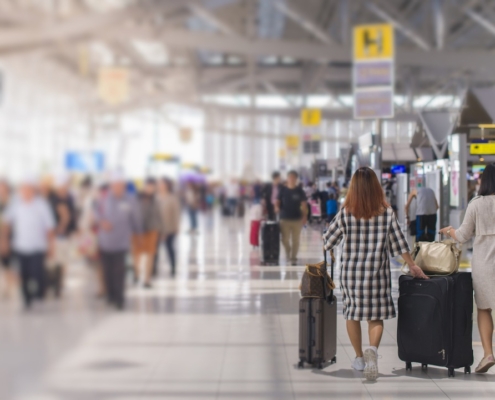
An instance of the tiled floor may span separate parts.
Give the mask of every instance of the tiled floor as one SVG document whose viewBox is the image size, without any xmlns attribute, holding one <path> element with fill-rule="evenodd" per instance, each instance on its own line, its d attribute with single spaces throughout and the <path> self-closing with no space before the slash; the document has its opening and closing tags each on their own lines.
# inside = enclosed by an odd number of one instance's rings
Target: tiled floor
<svg viewBox="0 0 495 400">
<path fill-rule="evenodd" d="M 495 394 L 495 371 L 483 376 L 465 375 L 460 370 L 454 379 L 448 379 L 445 369 L 431 367 L 424 373 L 418 365 L 409 373 L 397 356 L 396 320 L 388 321 L 380 353 L 380 377 L 376 383 L 367 383 L 361 374 L 352 370 L 349 365 L 354 356 L 346 333 L 343 317 L 338 317 L 338 362 L 321 370 L 297 369 L 298 316 L 298 283 L 304 267 L 261 267 L 256 250 L 252 252 L 246 240 L 246 228 L 243 220 L 211 218 L 204 220 L 201 233 L 198 237 L 180 236 L 180 275 L 174 280 L 168 278 L 166 268 L 151 291 L 133 287 L 128 292 L 128 309 L 123 313 L 114 312 L 94 298 L 91 271 L 81 265 L 73 265 L 65 299 L 61 303 L 51 300 L 37 307 L 29 315 L 20 311 L 18 302 L 3 303 L 1 307 L 0 345 L 1 355 L 0 399 L 42 400 L 225 399 L 434 399 L 450 398 L 461 399 L 493 398 Z M 320 260 L 321 244 L 318 230 L 304 229 L 301 261 Z M 474 345 L 476 366 L 482 352 L 475 326 Z M 395 267 L 394 283 L 399 273 Z"/>
</svg>

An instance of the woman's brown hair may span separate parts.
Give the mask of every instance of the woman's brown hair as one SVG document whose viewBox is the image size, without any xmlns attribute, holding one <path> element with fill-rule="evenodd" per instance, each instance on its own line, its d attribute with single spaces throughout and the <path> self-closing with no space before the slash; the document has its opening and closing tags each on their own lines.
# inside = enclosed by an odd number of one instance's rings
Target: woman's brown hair
<svg viewBox="0 0 495 400">
<path fill-rule="evenodd" d="M 367 167 L 362 167 L 357 170 L 353 176 L 350 185 L 345 201 L 344 206 L 355 218 L 368 220 L 376 216 L 383 214 L 389 206 L 385 198 L 384 192 L 380 184 L 374 171 Z"/>
</svg>

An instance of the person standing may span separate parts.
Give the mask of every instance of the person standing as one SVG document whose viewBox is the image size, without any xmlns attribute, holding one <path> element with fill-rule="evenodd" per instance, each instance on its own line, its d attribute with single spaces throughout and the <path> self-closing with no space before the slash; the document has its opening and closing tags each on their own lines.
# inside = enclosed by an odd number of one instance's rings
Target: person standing
<svg viewBox="0 0 495 400">
<path fill-rule="evenodd" d="M 353 177 L 343 207 L 334 219 L 323 236 L 324 248 L 328 251 L 343 242 L 340 280 L 343 302 L 343 311 L 350 340 L 357 356 L 351 365 L 355 370 L 363 371 L 367 380 L 374 381 L 378 378 L 377 352 L 383 333 L 383 320 L 395 318 L 396 314 L 392 297 L 390 257 L 402 256 L 409 266 L 412 275 L 418 278 L 427 279 L 424 273 L 414 262 L 409 252 L 409 247 L 393 211 L 387 203 L 381 186 L 374 171 L 368 167 L 358 168 Z M 363 353 L 362 342 L 361 321 L 367 321 L 370 345 Z"/>
<path fill-rule="evenodd" d="M 272 182 L 267 184 L 263 189 L 262 198 L 263 205 L 268 219 L 270 221 L 276 220 L 276 214 L 275 210 L 278 197 L 281 187 L 281 177 L 280 172 L 276 171 L 272 173 Z"/>
<path fill-rule="evenodd" d="M 236 179 L 232 178 L 225 188 L 225 193 L 227 205 L 231 216 L 235 216 L 237 211 L 237 207 L 238 203 L 241 193 L 240 185 Z"/>
<path fill-rule="evenodd" d="M 279 192 L 275 211 L 280 213 L 280 225 L 282 240 L 286 255 L 286 257 L 293 265 L 297 265 L 297 258 L 299 247 L 300 236 L 302 228 L 307 223 L 307 199 L 303 190 L 298 184 L 298 173 L 293 170 L 288 173 L 287 180 L 287 186 L 281 187 Z"/>
<path fill-rule="evenodd" d="M 5 284 L 3 293 L 6 297 L 10 297 L 13 290 L 16 284 L 16 275 L 13 269 L 12 262 L 12 257 L 11 244 L 12 234 L 11 232 L 7 240 L 9 241 L 8 245 L 9 249 L 5 254 L 1 256 L 1 267 L 3 270 L 3 280 Z M 11 189 L 8 183 L 4 180 L 0 180 L 0 221 L 3 220 L 3 216 L 8 207 L 11 200 Z"/>
<path fill-rule="evenodd" d="M 196 234 L 198 227 L 198 212 L 200 204 L 199 203 L 199 197 L 198 192 L 196 186 L 193 182 L 188 182 L 186 187 L 184 196 L 188 214 L 190 222 L 190 227 L 189 234 Z"/>
<path fill-rule="evenodd" d="M 151 288 L 151 281 L 153 265 L 156 252 L 159 234 L 160 222 L 160 217 L 158 205 L 156 198 L 156 181 L 152 178 L 147 178 L 143 191 L 138 194 L 138 203 L 140 207 L 140 213 L 142 220 L 142 233 L 134 235 L 133 240 L 133 258 L 136 280 L 138 280 L 140 273 L 140 262 L 143 257 L 145 258 L 144 279 L 144 288 Z"/>
<path fill-rule="evenodd" d="M 172 183 L 168 178 L 167 180 L 158 180 L 158 206 L 160 217 L 160 234 L 167 252 L 170 264 L 171 272 L 171 276 L 174 278 L 176 271 L 175 239 L 179 231 L 181 210 L 179 200 L 173 192 Z"/>
<path fill-rule="evenodd" d="M 437 217 L 437 211 L 439 207 L 434 191 L 432 189 L 424 187 L 415 188 L 410 194 L 406 206 L 405 205 L 406 216 L 409 216 L 409 208 L 413 200 L 416 199 L 416 241 L 426 241 L 431 242 L 435 241 Z"/>
<path fill-rule="evenodd" d="M 9 205 L 3 216 L 3 226 L 1 238 L 1 252 L 3 256 L 10 254 L 10 236 L 12 232 L 12 245 L 20 265 L 21 285 L 25 307 L 29 310 L 35 298 L 43 300 L 45 292 L 45 276 L 44 265 L 46 256 L 51 257 L 54 252 L 54 236 L 55 220 L 49 205 L 47 201 L 37 193 L 34 181 L 30 179 L 26 179 L 20 184 L 18 193 Z M 36 294 L 32 293 L 32 282 L 36 284 Z"/>
<path fill-rule="evenodd" d="M 494 266 L 495 254 L 495 164 L 489 164 L 482 174 L 479 192 L 479 197 L 474 198 L 468 205 L 462 225 L 456 230 L 450 226 L 439 230 L 442 234 L 462 243 L 466 242 L 474 237 L 472 264 L 472 274 L 475 299 L 477 307 L 478 324 L 484 355 L 475 371 L 479 373 L 486 373 L 495 363 L 492 344 L 494 329 L 492 311 L 495 307 L 495 270 Z"/>
<path fill-rule="evenodd" d="M 120 173 L 113 173 L 110 178 L 110 186 L 109 191 L 95 210 L 98 227 L 98 242 L 100 258 L 102 263 L 107 297 L 110 304 L 114 305 L 119 309 L 124 309 L 125 293 L 125 273 L 126 269 L 125 260 L 130 247 L 133 233 L 141 234 L 142 230 L 142 221 L 138 202 L 134 195 L 127 193 L 125 180 Z"/>
<path fill-rule="evenodd" d="M 63 283 L 70 260 L 72 248 L 72 237 L 76 230 L 76 209 L 74 200 L 69 191 L 69 181 L 67 177 L 63 176 L 56 180 L 54 189 L 49 197 L 53 213 L 56 221 L 55 236 L 55 251 L 53 259 L 48 259 L 48 272 L 55 285 L 55 293 L 57 297 L 60 296 Z"/>
</svg>

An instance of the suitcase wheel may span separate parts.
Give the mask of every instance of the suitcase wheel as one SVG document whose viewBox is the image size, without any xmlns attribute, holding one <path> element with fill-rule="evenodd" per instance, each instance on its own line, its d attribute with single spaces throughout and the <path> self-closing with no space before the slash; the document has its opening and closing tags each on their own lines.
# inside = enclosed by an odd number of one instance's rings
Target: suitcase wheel
<svg viewBox="0 0 495 400">
<path fill-rule="evenodd" d="M 455 372 L 454 368 L 448 368 L 448 377 L 455 377 Z"/>
<path fill-rule="evenodd" d="M 422 364 L 422 370 L 426 371 L 428 368 L 428 364 Z"/>
<path fill-rule="evenodd" d="M 320 371 L 321 370 L 323 369 L 323 364 L 320 362 L 321 363 L 318 363 L 317 367 Z"/>
<path fill-rule="evenodd" d="M 406 371 L 412 371 L 412 363 L 410 362 L 406 362 Z"/>
<path fill-rule="evenodd" d="M 302 360 L 298 362 L 298 368 L 300 369 L 304 368 L 304 360 L 303 362 Z"/>
<path fill-rule="evenodd" d="M 466 366 L 464 369 L 464 373 L 467 374 L 471 374 L 471 368 L 470 366 Z"/>
<path fill-rule="evenodd" d="M 337 359 L 335 355 L 331 360 L 331 364 L 335 364 L 337 361 Z"/>
</svg>

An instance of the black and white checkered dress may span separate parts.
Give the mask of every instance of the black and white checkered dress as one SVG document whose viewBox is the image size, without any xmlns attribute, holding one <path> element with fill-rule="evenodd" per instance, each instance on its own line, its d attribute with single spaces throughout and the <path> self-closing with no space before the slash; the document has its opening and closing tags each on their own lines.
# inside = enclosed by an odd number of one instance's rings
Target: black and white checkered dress
<svg viewBox="0 0 495 400">
<path fill-rule="evenodd" d="M 409 251 L 409 247 L 392 209 L 388 208 L 384 214 L 367 220 L 357 219 L 343 208 L 336 216 L 323 236 L 324 246 L 328 250 L 343 242 L 340 282 L 343 297 L 344 313 L 345 319 L 361 321 L 368 320 L 381 320 L 394 318 L 396 314 L 391 292 L 391 278 L 389 252 L 393 258 Z"/>
</svg>

